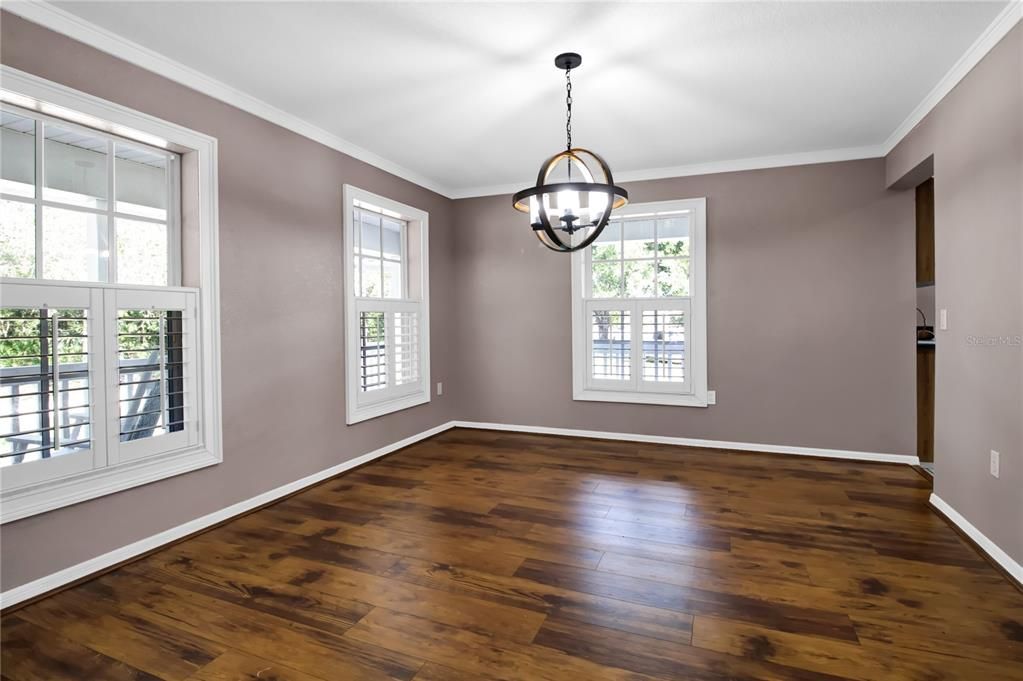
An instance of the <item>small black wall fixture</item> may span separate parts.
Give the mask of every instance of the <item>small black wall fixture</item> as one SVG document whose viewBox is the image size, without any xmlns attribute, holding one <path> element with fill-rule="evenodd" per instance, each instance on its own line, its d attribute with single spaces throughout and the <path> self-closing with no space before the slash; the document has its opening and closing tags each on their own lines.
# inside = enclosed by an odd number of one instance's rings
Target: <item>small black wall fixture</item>
<svg viewBox="0 0 1023 681">
<path fill-rule="evenodd" d="M 566 71 L 566 149 L 552 156 L 543 163 L 538 174 L 536 185 L 518 192 L 513 197 L 513 204 L 516 209 L 530 215 L 530 223 L 535 235 L 546 247 L 559 252 L 571 252 L 585 248 L 595 241 L 609 221 L 612 211 L 625 205 L 629 199 L 625 189 L 615 186 L 610 168 L 600 156 L 589 150 L 572 147 L 572 94 L 571 71 L 581 64 L 581 55 L 574 53 L 562 53 L 555 58 L 555 66 Z M 560 164 L 566 164 L 567 180 L 548 182 L 551 176 Z M 584 232 L 578 242 L 573 239 L 575 232 Z M 573 167 L 581 179 L 572 180 Z M 596 176 L 589 165 L 595 165 L 600 174 Z M 602 177 L 602 182 L 596 181 L 595 177 Z"/>
</svg>

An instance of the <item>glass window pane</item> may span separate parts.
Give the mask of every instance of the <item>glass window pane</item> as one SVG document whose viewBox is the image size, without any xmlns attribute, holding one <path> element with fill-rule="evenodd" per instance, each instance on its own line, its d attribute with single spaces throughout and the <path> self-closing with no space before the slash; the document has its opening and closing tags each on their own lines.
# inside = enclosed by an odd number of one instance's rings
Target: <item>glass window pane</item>
<svg viewBox="0 0 1023 681">
<path fill-rule="evenodd" d="M 86 281 L 106 281 L 106 262 L 109 256 L 106 244 L 107 225 L 105 216 L 71 210 L 60 209 L 44 206 L 43 211 L 43 279 Z"/>
<path fill-rule="evenodd" d="M 382 297 L 381 264 L 381 259 L 373 257 L 362 257 L 360 269 L 361 271 L 361 290 L 360 295 L 364 297 Z"/>
<path fill-rule="evenodd" d="M 621 297 L 622 291 L 621 262 L 615 261 L 606 263 L 602 262 L 594 263 L 592 267 L 591 296 L 595 298 Z"/>
<path fill-rule="evenodd" d="M 44 199 L 85 207 L 105 209 L 107 205 L 107 158 L 108 140 L 90 133 L 67 129 L 47 123 L 44 127 Z"/>
<path fill-rule="evenodd" d="M 400 259 L 402 255 L 402 233 L 403 223 L 385 217 L 382 222 L 383 232 L 383 249 L 384 257 L 394 259 Z"/>
<path fill-rule="evenodd" d="M 35 197 L 35 120 L 7 111 L 0 111 L 0 192 L 27 197 Z"/>
<path fill-rule="evenodd" d="M 117 143 L 115 147 L 115 173 L 116 211 L 167 221 L 168 192 L 167 173 L 168 158 L 165 156 L 141 147 Z"/>
<path fill-rule="evenodd" d="M 0 312 L 0 393 L 0 466 L 7 466 L 49 458 L 88 448 L 91 444 L 88 327 L 89 320 L 84 309 L 39 310 L 4 308 Z M 59 384 L 54 384 L 53 355 L 56 354 Z M 54 323 L 58 339 L 55 353 L 53 343 Z"/>
<path fill-rule="evenodd" d="M 600 380 L 629 380 L 631 371 L 631 331 L 630 312 L 626 310 L 593 310 L 591 316 L 591 377 Z"/>
<path fill-rule="evenodd" d="M 13 277 L 30 278 L 35 276 L 35 204 L 0 199 L 0 277 Z"/>
<path fill-rule="evenodd" d="M 625 296 L 631 298 L 653 297 L 655 293 L 654 279 L 655 265 L 654 260 L 646 260 L 642 261 L 624 261 L 625 283 Z"/>
<path fill-rule="evenodd" d="M 361 229 L 360 252 L 364 255 L 380 255 L 380 216 L 363 211 L 359 211 L 361 218 L 360 222 Z"/>
<path fill-rule="evenodd" d="M 115 220 L 117 252 L 117 283 L 156 285 L 168 285 L 168 229 L 166 224 L 140 221 L 119 218 Z"/>
<path fill-rule="evenodd" d="M 689 256 L 689 215 L 679 215 L 666 218 L 662 218 L 657 221 L 657 248 L 659 255 L 671 257 Z"/>
<path fill-rule="evenodd" d="M 383 260 L 383 297 L 388 298 L 403 298 L 402 273 L 402 264 L 395 261 Z"/>
<path fill-rule="evenodd" d="M 631 220 L 624 223 L 624 258 L 646 258 L 653 257 L 655 248 L 654 220 Z"/>
<path fill-rule="evenodd" d="M 685 318 L 683 310 L 646 310 L 642 312 L 643 356 L 642 379 L 646 381 L 682 383 L 685 379 Z"/>
<path fill-rule="evenodd" d="M 621 223 L 617 222 L 612 222 L 607 225 L 596 240 L 591 247 L 592 261 L 621 259 Z"/>
<path fill-rule="evenodd" d="M 657 287 L 659 296 L 680 296 L 684 297 L 690 295 L 689 274 L 690 263 L 689 258 L 666 259 L 662 258 L 658 262 L 658 274 Z"/>
</svg>

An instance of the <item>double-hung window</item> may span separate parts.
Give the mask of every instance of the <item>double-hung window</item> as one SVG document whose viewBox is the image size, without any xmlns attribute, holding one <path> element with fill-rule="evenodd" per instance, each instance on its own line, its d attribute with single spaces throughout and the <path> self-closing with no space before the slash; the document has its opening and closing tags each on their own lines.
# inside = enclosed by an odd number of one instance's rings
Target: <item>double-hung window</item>
<svg viewBox="0 0 1023 681">
<path fill-rule="evenodd" d="M 197 468 L 220 461 L 218 349 L 215 303 L 215 140 L 7 68 L 0 98 L 0 443 L 0 497 L 4 522 Z M 188 226 L 196 244 L 189 256 L 195 280 L 182 286 L 182 201 L 192 210 Z M 188 172 L 193 189 L 182 198 L 182 172 Z"/>
<path fill-rule="evenodd" d="M 347 422 L 351 424 L 429 401 L 428 215 L 422 211 L 347 185 L 345 189 L 345 234 L 347 385 Z"/>
<path fill-rule="evenodd" d="M 706 199 L 694 199 L 630 205 L 618 212 L 592 246 L 572 254 L 574 399 L 585 400 L 692 406 L 707 406 L 706 292 Z"/>
</svg>

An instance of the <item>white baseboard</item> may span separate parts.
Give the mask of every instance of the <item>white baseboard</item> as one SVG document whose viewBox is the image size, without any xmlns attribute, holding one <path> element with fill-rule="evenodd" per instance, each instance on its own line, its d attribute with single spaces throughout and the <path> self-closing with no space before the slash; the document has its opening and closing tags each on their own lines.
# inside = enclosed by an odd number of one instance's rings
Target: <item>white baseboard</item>
<svg viewBox="0 0 1023 681">
<path fill-rule="evenodd" d="M 460 421 L 456 421 L 452 423 L 456 427 L 472 428 L 602 439 L 631 441 L 660 444 L 784 454 L 912 465 L 919 465 L 918 456 L 897 454 L 765 444 L 699 439 L 678 437 L 572 429 L 551 427 Z"/>
<path fill-rule="evenodd" d="M 448 422 L 378 449 L 206 515 L 27 583 L 0 593 L 0 608 L 7 608 L 108 568 L 269 503 L 419 441 L 454 427 L 452 422 Z"/>
<path fill-rule="evenodd" d="M 936 494 L 932 493 L 929 499 L 931 506 L 945 516 L 976 544 L 992 559 L 999 565 L 1018 583 L 1023 585 L 1023 566 L 1012 558 L 951 506 Z"/>
</svg>

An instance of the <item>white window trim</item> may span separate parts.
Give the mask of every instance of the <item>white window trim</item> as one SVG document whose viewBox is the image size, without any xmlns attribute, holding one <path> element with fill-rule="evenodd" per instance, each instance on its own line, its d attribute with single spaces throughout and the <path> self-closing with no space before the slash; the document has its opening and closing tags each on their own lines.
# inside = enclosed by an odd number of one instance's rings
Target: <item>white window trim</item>
<svg viewBox="0 0 1023 681">
<path fill-rule="evenodd" d="M 181 153 L 194 154 L 196 175 L 193 189 L 199 233 L 198 260 L 198 390 L 202 398 L 197 445 L 134 461 L 120 463 L 0 493 L 0 523 L 6 523 L 222 462 L 221 363 L 219 297 L 217 141 L 212 137 L 6 66 L 0 66 L 0 100 L 33 111 L 53 116 L 131 140 Z M 0 283 L 66 286 L 68 282 L 52 282 L 24 279 L 8 279 Z M 89 288 L 120 288 L 115 284 L 90 283 Z"/>
<path fill-rule="evenodd" d="M 345 300 L 345 345 L 346 421 L 349 425 L 429 402 L 431 398 L 430 359 L 429 270 L 429 216 L 427 212 L 347 184 L 343 188 L 343 237 L 342 241 Z M 360 301 L 371 300 L 356 296 L 354 258 L 354 226 L 353 215 L 356 202 L 366 203 L 391 212 L 407 222 L 410 229 L 418 229 L 421 250 L 419 268 L 411 268 L 406 256 L 405 268 L 406 278 L 414 269 L 418 269 L 418 285 L 422 298 L 416 303 L 421 308 L 419 327 L 420 363 L 420 381 L 418 387 L 411 383 L 407 393 L 377 402 L 359 402 L 359 321 Z M 408 305 L 408 300 L 371 299 L 376 302 L 402 309 Z"/>
<path fill-rule="evenodd" d="M 598 301 L 613 309 L 616 304 L 637 314 L 639 307 L 634 301 L 656 305 L 672 300 L 656 298 L 644 299 L 622 298 L 595 299 L 586 297 L 586 260 L 589 248 L 572 253 L 571 272 L 573 358 L 573 400 L 697 407 L 708 407 L 707 348 L 706 228 L 706 198 L 694 198 L 681 200 L 631 204 L 615 213 L 616 219 L 640 214 L 688 210 L 692 211 L 690 265 L 691 269 L 690 318 L 687 328 L 687 374 L 692 378 L 686 392 L 668 392 L 666 388 L 645 391 L 641 388 L 626 390 L 593 387 L 589 380 L 589 322 L 586 309 L 591 302 Z M 640 367 L 633 363 L 632 371 L 637 385 Z"/>
</svg>

